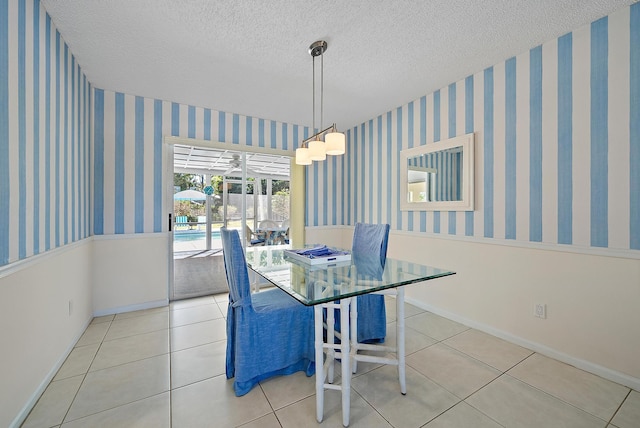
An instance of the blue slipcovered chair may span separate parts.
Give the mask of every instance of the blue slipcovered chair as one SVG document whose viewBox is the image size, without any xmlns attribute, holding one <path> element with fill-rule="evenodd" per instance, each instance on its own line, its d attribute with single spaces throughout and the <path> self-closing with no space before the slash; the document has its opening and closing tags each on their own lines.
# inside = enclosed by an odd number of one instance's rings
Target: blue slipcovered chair
<svg viewBox="0 0 640 428">
<path fill-rule="evenodd" d="M 363 270 L 358 267 L 366 267 L 370 276 L 381 275 L 385 265 L 388 242 L 388 238 L 390 226 L 386 224 L 373 224 L 357 223 L 354 230 L 352 249 L 352 262 L 358 272 Z M 386 335 L 386 314 L 384 296 L 375 294 L 357 296 L 357 341 L 361 343 L 383 343 Z M 334 326 L 335 332 L 340 332 L 340 313 L 336 309 Z"/>
<path fill-rule="evenodd" d="M 406 395 L 405 341 L 404 317 L 404 289 L 400 287 L 360 296 L 356 299 L 357 313 L 357 334 L 353 332 L 355 326 L 351 324 L 351 366 L 353 373 L 357 373 L 357 361 L 365 361 L 396 365 L 398 369 L 398 377 L 400 385 L 400 392 Z M 353 264 L 358 274 L 378 280 L 382 279 L 386 258 L 389 229 L 389 224 L 374 225 L 358 223 L 355 228 L 352 249 Z M 396 299 L 397 316 L 396 321 L 397 345 L 392 347 L 380 344 L 386 335 L 386 317 L 384 295 L 394 295 Z M 384 356 L 358 355 L 359 351 L 385 352 Z M 390 359 L 388 353 L 394 353 L 396 358 Z M 357 335 L 358 341 L 352 340 Z"/>
<path fill-rule="evenodd" d="M 258 382 L 273 376 L 291 374 L 298 371 L 304 371 L 308 377 L 315 373 L 314 354 L 314 329 L 313 308 L 305 306 L 277 288 L 253 294 L 250 293 L 250 285 L 245 256 L 237 230 L 221 229 L 221 234 L 226 275 L 230 292 L 227 319 L 226 375 L 228 379 L 235 377 L 234 390 L 237 396 L 241 396 L 249 392 Z"/>
<path fill-rule="evenodd" d="M 358 315 L 358 330 L 357 335 L 358 342 L 365 343 L 383 343 L 386 335 L 386 316 L 384 296 L 370 294 L 357 297 Z M 357 223 L 354 231 L 352 247 L 352 256 L 356 260 L 368 259 L 380 262 L 380 267 L 384 269 L 386 258 L 389 232 L 390 228 L 389 224 L 373 224 Z"/>
</svg>

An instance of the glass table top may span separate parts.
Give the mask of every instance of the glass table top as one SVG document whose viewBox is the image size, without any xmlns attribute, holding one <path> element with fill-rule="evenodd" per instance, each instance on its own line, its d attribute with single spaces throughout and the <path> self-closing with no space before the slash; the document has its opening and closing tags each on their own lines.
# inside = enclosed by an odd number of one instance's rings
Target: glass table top
<svg viewBox="0 0 640 428">
<path fill-rule="evenodd" d="M 314 305 L 345 298 L 456 274 L 453 271 L 387 258 L 384 268 L 380 265 L 379 260 L 369 258 L 364 259 L 353 256 L 350 261 L 313 265 L 293 259 L 287 256 L 284 249 L 265 246 L 246 248 L 246 259 L 250 269 L 274 284 L 305 305 Z"/>
</svg>

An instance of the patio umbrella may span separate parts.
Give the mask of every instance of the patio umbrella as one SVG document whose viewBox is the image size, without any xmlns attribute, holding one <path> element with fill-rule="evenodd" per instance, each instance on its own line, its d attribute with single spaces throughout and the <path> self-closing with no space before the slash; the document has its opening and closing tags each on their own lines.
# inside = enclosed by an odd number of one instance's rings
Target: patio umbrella
<svg viewBox="0 0 640 428">
<path fill-rule="evenodd" d="M 178 192 L 174 194 L 174 200 L 205 200 L 207 195 L 203 193 L 195 190 L 186 190 Z"/>
</svg>

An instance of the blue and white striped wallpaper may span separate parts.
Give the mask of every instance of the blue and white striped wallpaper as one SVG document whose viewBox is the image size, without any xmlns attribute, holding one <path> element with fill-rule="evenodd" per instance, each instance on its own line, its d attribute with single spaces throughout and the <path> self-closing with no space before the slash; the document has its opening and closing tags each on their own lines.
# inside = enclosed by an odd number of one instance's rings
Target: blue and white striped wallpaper
<svg viewBox="0 0 640 428">
<path fill-rule="evenodd" d="M 595 22 L 347 130 L 347 153 L 307 167 L 307 225 L 353 225 L 357 222 L 388 222 L 396 230 L 590 247 L 640 250 L 640 4 L 635 4 Z M 310 132 L 310 128 L 93 88 L 38 0 L 0 0 L 0 266 L 97 234 L 151 233 L 168 230 L 163 211 L 162 136 L 169 135 L 293 151 Z M 476 132 L 476 210 L 472 212 L 404 212 L 399 210 L 399 151 L 471 132 Z"/>
<path fill-rule="evenodd" d="M 586 26 L 477 73 L 348 130 L 347 155 L 309 169 L 310 181 L 308 225 L 352 225 L 356 222 L 390 222 L 392 229 L 405 231 L 628 250 L 640 250 L 640 4 L 636 3 Z M 470 132 L 476 135 L 475 212 L 400 212 L 399 175 L 399 155 L 401 150 Z"/>
<path fill-rule="evenodd" d="M 94 206 L 94 234 L 101 235 L 161 232 L 169 229 L 163 203 L 164 191 L 163 186 L 164 174 L 162 162 L 163 136 L 174 136 L 227 143 L 231 145 L 268 148 L 293 151 L 301 141 L 309 135 L 309 127 L 294 125 L 165 101 L 120 93 L 95 89 L 94 94 L 94 184 L 93 188 Z"/>
<path fill-rule="evenodd" d="M 38 0 L 0 0 L 0 266 L 80 240 L 90 235 L 90 165 L 91 149 L 89 136 L 90 118 L 90 85 L 73 55 Z"/>
</svg>

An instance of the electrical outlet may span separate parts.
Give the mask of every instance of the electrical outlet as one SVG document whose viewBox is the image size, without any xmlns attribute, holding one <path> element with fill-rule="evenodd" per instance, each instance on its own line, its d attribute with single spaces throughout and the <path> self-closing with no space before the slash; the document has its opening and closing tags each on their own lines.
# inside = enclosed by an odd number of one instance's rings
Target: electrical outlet
<svg viewBox="0 0 640 428">
<path fill-rule="evenodd" d="M 540 303 L 536 303 L 534 306 L 534 316 L 538 317 L 539 318 L 546 319 L 546 304 Z"/>
</svg>

